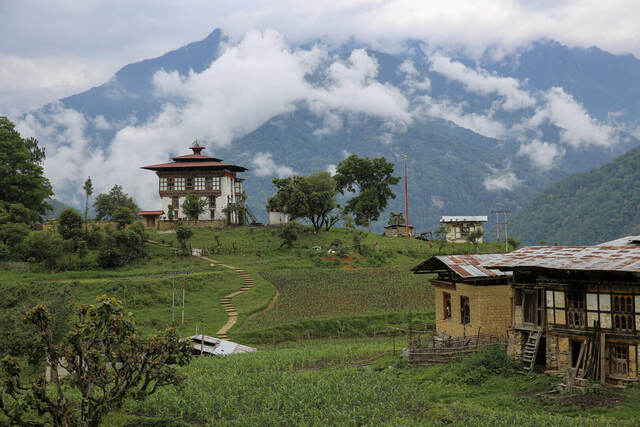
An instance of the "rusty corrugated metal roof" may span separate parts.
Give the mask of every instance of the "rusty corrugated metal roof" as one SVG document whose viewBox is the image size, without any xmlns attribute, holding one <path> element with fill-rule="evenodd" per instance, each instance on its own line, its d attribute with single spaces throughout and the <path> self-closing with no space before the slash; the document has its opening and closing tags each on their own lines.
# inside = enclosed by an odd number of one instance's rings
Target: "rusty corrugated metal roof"
<svg viewBox="0 0 640 427">
<path fill-rule="evenodd" d="M 501 258 L 485 263 L 483 267 L 490 268 L 512 269 L 517 268 L 540 268 L 566 270 L 640 272 L 640 245 L 616 245 L 602 246 L 605 244 L 594 246 L 542 246 L 526 247 L 505 255 Z"/>
<path fill-rule="evenodd" d="M 602 243 L 596 246 L 623 246 L 636 245 L 640 245 L 640 236 L 627 236 L 611 241 Z"/>
<path fill-rule="evenodd" d="M 461 255 L 435 256 L 429 259 L 412 269 L 414 272 L 443 270 L 441 269 L 445 267 L 453 271 L 461 277 L 465 279 L 476 278 L 487 278 L 510 275 L 512 273 L 494 269 L 492 270 L 484 267 L 484 264 L 490 262 L 498 262 L 504 254 L 476 254 L 474 255 Z"/>
</svg>

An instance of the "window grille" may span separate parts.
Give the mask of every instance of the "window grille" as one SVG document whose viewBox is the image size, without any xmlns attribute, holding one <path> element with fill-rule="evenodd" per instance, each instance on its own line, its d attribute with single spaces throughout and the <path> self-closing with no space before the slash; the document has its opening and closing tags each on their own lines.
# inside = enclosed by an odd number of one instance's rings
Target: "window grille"
<svg viewBox="0 0 640 427">
<path fill-rule="evenodd" d="M 170 191 L 174 190 L 174 178 L 172 177 L 167 177 L 166 179 L 167 185 L 166 190 Z"/>
<path fill-rule="evenodd" d="M 610 371 L 612 375 L 621 376 L 628 376 L 629 358 L 629 347 L 626 345 L 615 345 L 611 347 L 610 354 Z"/>
<path fill-rule="evenodd" d="M 195 177 L 195 187 L 194 185 L 195 190 L 205 190 L 205 178 L 203 177 Z"/>
<path fill-rule="evenodd" d="M 234 184 L 234 190 L 236 194 L 238 194 L 242 193 L 242 188 L 241 181 L 235 181 Z"/>
<path fill-rule="evenodd" d="M 185 181 L 186 183 L 186 187 L 185 185 L 186 190 L 193 190 L 194 186 L 194 181 L 193 177 L 187 177 Z"/>
<path fill-rule="evenodd" d="M 613 295 L 613 304 L 612 308 L 613 314 L 613 323 L 614 329 L 624 331 L 634 331 L 634 320 L 633 315 L 634 309 L 632 296 L 626 295 Z"/>
<path fill-rule="evenodd" d="M 569 327 L 584 328 L 586 325 L 585 304 L 585 293 L 577 292 L 567 292 L 567 323 Z"/>
<path fill-rule="evenodd" d="M 185 189 L 185 178 L 183 177 L 176 177 L 178 178 L 174 178 L 174 189 L 177 191 L 184 191 Z"/>
<path fill-rule="evenodd" d="M 161 177 L 159 183 L 160 192 L 161 191 L 166 191 L 167 189 L 167 178 L 165 177 Z"/>
<path fill-rule="evenodd" d="M 216 176 L 212 176 L 214 177 L 207 177 L 206 180 L 206 189 L 208 190 L 212 190 L 216 191 L 220 190 L 220 177 Z"/>
</svg>

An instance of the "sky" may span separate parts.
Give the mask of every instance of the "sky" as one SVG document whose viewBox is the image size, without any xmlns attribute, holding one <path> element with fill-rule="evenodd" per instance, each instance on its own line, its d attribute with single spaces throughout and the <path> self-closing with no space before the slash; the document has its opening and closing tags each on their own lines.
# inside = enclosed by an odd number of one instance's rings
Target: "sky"
<svg viewBox="0 0 640 427">
<path fill-rule="evenodd" d="M 153 176 L 136 168 L 121 168 L 122 164 L 145 164 L 166 161 L 167 154 L 183 154 L 186 134 L 209 142 L 210 149 L 230 144 L 273 118 L 305 105 L 323 124 L 312 132 L 319 136 L 339 130 L 352 113 L 381 118 L 385 126 L 377 143 L 389 144 L 415 120 L 430 117 L 447 120 L 485 136 L 502 140 L 509 138 L 519 144 L 518 156 L 528 158 L 533 169 L 548 170 L 569 150 L 592 146 L 606 147 L 619 142 L 617 124 L 596 119 L 562 87 L 534 94 L 527 89 L 526 82 L 456 62 L 450 52 L 464 51 L 470 58 L 488 54 L 498 59 L 542 39 L 551 39 L 572 47 L 597 46 L 612 53 L 640 55 L 640 1 L 618 0 L 614 8 L 604 1 L 430 0 L 255 1 L 142 1 L 0 0 L 0 114 L 15 120 L 23 136 L 35 136 L 46 148 L 45 174 L 51 179 L 56 195 L 70 203 L 86 176 L 91 175 L 99 193 L 116 181 L 147 207 L 157 204 L 157 195 L 142 190 L 155 184 Z M 90 117 L 55 102 L 45 117 L 28 113 L 40 106 L 107 82 L 123 65 L 158 56 L 206 36 L 218 27 L 231 39 L 219 58 L 202 72 L 186 76 L 160 71 L 152 77 L 156 94 L 182 102 L 166 104 L 158 116 L 139 124 L 134 116 L 124 123 L 110 123 L 102 116 Z M 328 46 L 354 40 L 383 51 L 399 51 L 407 38 L 421 41 L 430 51 L 429 71 L 461 84 L 469 94 L 498 97 L 487 110 L 475 110 L 430 93 L 430 79 L 417 72 L 415 64 L 405 60 L 396 72 L 405 80 L 397 87 L 377 82 L 378 62 L 363 50 L 355 48 L 347 59 L 330 58 Z M 286 176 L 295 172 L 293 166 L 279 163 L 270 152 L 257 152 L 248 165 L 257 177 Z M 522 181 L 508 164 L 503 169 L 487 166 L 486 191 L 514 190 Z M 117 131 L 105 149 L 93 144 L 90 126 Z M 507 125 L 496 118 L 500 112 L 510 113 L 528 111 L 517 125 Z M 540 129 L 550 123 L 561 129 L 558 141 L 545 141 Z M 324 85 L 311 85 L 304 76 L 320 69 L 327 70 Z"/>
<path fill-rule="evenodd" d="M 418 39 L 442 47 L 461 48 L 477 56 L 489 48 L 498 56 L 546 37 L 570 46 L 596 46 L 616 54 L 630 53 L 640 57 L 640 2 L 633 0 L 617 0 L 614 7 L 604 0 L 538 0 L 438 0 L 330 0 L 317 2 L 294 0 L 251 1 L 168 0 L 91 0 L 79 2 L 72 0 L 0 0 L 0 114 L 17 115 L 59 98 L 83 91 L 104 82 L 124 65 L 145 58 L 155 57 L 169 50 L 202 38 L 218 27 L 237 41 L 251 30 L 275 29 L 292 44 L 320 38 L 328 43 L 356 39 L 392 51 L 400 41 L 409 38 Z"/>
</svg>

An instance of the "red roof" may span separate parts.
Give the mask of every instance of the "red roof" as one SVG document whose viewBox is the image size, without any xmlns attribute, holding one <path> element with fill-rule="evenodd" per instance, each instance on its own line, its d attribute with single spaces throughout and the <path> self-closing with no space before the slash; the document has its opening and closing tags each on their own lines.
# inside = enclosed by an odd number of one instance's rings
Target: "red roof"
<svg viewBox="0 0 640 427">
<path fill-rule="evenodd" d="M 161 211 L 140 211 L 139 214 L 141 216 L 155 216 L 164 214 L 164 211 L 160 210 Z"/>
<path fill-rule="evenodd" d="M 237 172 L 243 172 L 247 170 L 247 168 L 227 163 L 222 163 L 221 159 L 209 156 L 205 156 L 200 153 L 204 148 L 197 143 L 197 138 L 193 146 L 189 148 L 193 150 L 193 154 L 178 156 L 172 158 L 174 162 L 143 166 L 142 169 L 155 170 L 154 171 L 172 169 L 196 168 L 219 169 L 226 169 Z"/>
<path fill-rule="evenodd" d="M 187 162 L 173 162 L 154 165 L 144 166 L 141 169 L 156 170 L 175 169 L 196 168 L 219 169 L 229 169 L 229 170 L 242 172 L 247 170 L 246 168 L 232 164 L 213 161 L 191 161 Z"/>
<path fill-rule="evenodd" d="M 189 161 L 216 161 L 220 163 L 221 159 L 216 158 L 199 154 L 188 154 L 190 155 L 185 155 L 173 157 L 172 159 L 176 161 L 188 160 Z"/>
</svg>

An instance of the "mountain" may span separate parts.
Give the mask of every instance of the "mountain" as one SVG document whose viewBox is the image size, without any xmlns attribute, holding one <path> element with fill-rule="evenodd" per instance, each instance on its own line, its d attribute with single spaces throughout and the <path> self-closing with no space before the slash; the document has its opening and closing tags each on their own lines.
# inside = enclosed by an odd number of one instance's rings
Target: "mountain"
<svg viewBox="0 0 640 427">
<path fill-rule="evenodd" d="M 109 164 L 115 142 L 125 128 L 126 144 L 146 143 L 141 149 L 152 153 L 155 140 L 183 131 L 183 138 L 161 153 L 164 158 L 183 153 L 194 138 L 200 137 L 209 154 L 250 168 L 245 185 L 251 210 L 264 222 L 266 200 L 272 193 L 271 180 L 280 170 L 304 174 L 329 169 L 351 152 L 363 156 L 384 156 L 396 163 L 396 174 L 401 174 L 403 153 L 408 154 L 410 220 L 420 232 L 436 228 L 440 215 L 487 215 L 495 208 L 518 210 L 552 182 L 601 165 L 639 144 L 637 118 L 640 114 L 640 61 L 632 56 L 615 56 L 595 48 L 570 48 L 551 41 L 541 41 L 503 58 L 471 58 L 461 53 L 443 53 L 408 39 L 404 48 L 389 54 L 352 41 L 343 45 L 326 47 L 322 42 L 295 46 L 285 45 L 269 51 L 280 40 L 265 34 L 247 36 L 247 40 L 232 43 L 218 28 L 205 38 L 158 57 L 127 65 L 104 84 L 46 106 L 27 115 L 24 121 L 42 141 L 55 145 L 47 148 L 48 162 L 69 162 L 68 151 L 85 150 L 85 156 L 97 151 Z M 239 106 L 232 103 L 243 96 L 242 87 L 280 87 L 284 93 L 289 89 L 278 77 L 291 70 L 279 65 L 269 72 L 273 55 L 305 76 L 302 82 L 292 81 L 291 86 L 305 86 L 275 108 L 268 104 L 281 95 L 278 90 L 252 95 L 251 102 Z M 133 183 L 153 182 L 148 178 L 119 177 L 116 171 L 104 188 L 120 182 L 145 208 L 153 209 L 155 187 L 141 188 Z M 82 184 L 50 167 L 64 177 L 52 177 L 57 197 L 70 204 L 78 203 L 76 190 Z M 403 186 L 398 184 L 388 210 L 403 210 Z M 93 174 L 79 154 L 77 179 Z M 116 159 L 114 169 L 138 171 L 139 165 Z M 214 86 L 211 75 L 234 84 L 239 87 Z M 68 131 L 71 116 L 83 124 L 77 132 Z M 227 77 L 248 74 L 246 85 Z M 389 212 L 373 228 L 380 230 Z M 176 128 L 161 128 L 172 119 Z M 159 83 L 155 78 L 160 74 L 165 80 Z M 260 56 L 267 49 L 272 56 Z M 492 223 L 486 231 L 492 237 Z M 62 136 L 52 143 L 53 134 Z M 217 115 L 228 120 L 216 121 Z"/>
<path fill-rule="evenodd" d="M 53 219 L 58 218 L 58 217 L 63 210 L 68 208 L 70 207 L 56 199 L 50 199 L 46 202 L 50 204 L 52 208 L 52 209 L 48 211 L 44 218 L 49 219 L 49 218 Z"/>
<path fill-rule="evenodd" d="M 574 174 L 550 186 L 510 218 L 509 223 L 509 233 L 524 244 L 535 244 L 545 239 L 548 244 L 573 245 L 590 245 L 616 239 L 623 236 L 640 234 L 640 147 L 633 149 L 605 165 L 587 172 Z"/>
</svg>

